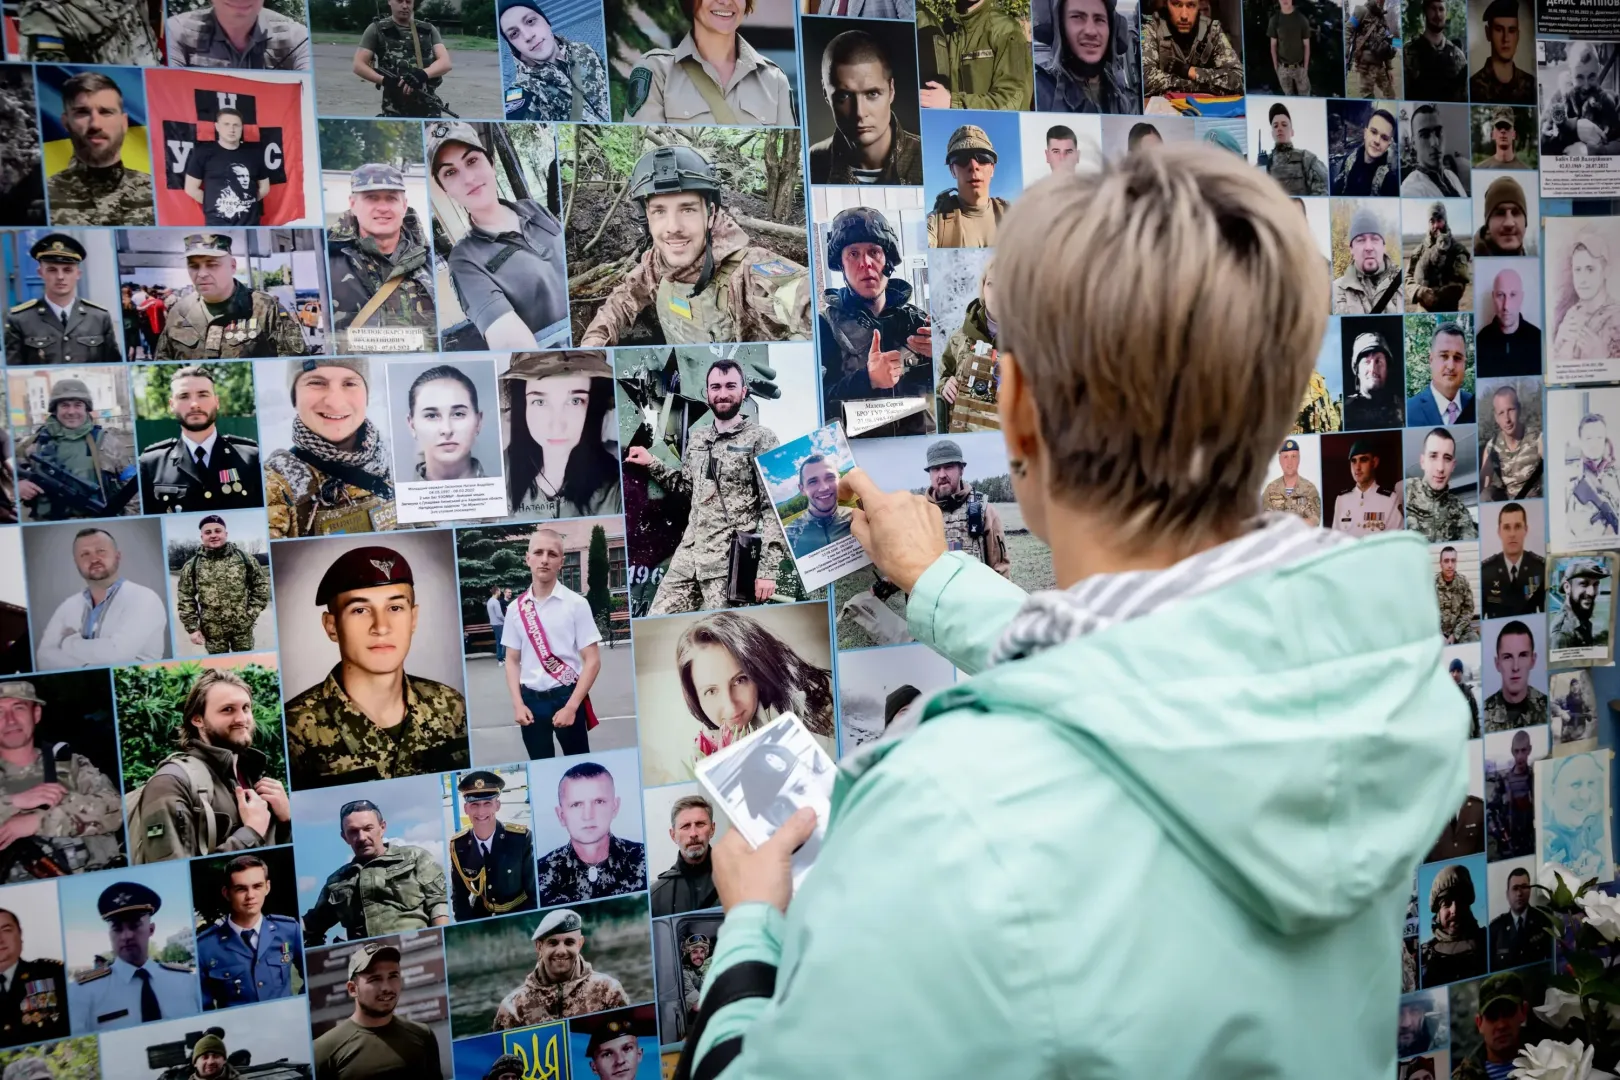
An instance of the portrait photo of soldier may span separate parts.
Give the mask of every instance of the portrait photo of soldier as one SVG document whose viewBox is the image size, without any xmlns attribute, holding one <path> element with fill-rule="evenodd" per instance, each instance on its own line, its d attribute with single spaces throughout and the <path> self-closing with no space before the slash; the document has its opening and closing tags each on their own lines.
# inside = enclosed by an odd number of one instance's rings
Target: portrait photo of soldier
<svg viewBox="0 0 1620 1080">
<path fill-rule="evenodd" d="M 112 730 L 113 692 L 105 671 L 0 681 L 0 882 L 11 884 L 105 869 L 122 863 L 124 852 L 116 741 Z"/>
<path fill-rule="evenodd" d="M 1492 889 L 1489 899 L 1489 908 L 1494 913 L 1488 925 L 1492 969 L 1498 971 L 1546 961 L 1550 944 L 1540 923 L 1529 909 L 1534 879 L 1532 860 L 1525 859 L 1491 866 L 1488 874 Z"/>
<path fill-rule="evenodd" d="M 854 467 L 854 458 L 838 429 L 828 427 L 763 456 L 761 464 L 768 486 L 772 488 L 777 515 L 783 522 L 785 536 L 805 578 L 826 577 L 817 554 L 836 544 L 838 549 L 826 555 L 836 558 L 836 551 L 850 552 L 850 526 L 854 507 L 840 504 L 838 496 L 839 476 Z"/>
<path fill-rule="evenodd" d="M 348 941 L 448 924 L 452 920 L 444 863 L 445 845 L 439 815 L 439 777 L 420 777 L 375 788 L 380 802 L 351 796 L 332 813 L 325 813 L 336 796 L 355 792 L 309 793 L 300 790 L 296 797 L 300 824 L 296 850 L 302 876 L 342 859 L 318 887 L 300 880 L 299 902 L 305 906 L 302 918 L 304 944 L 311 947 L 325 944 L 334 930 L 341 935 L 333 940 Z M 410 828 L 413 844 L 389 835 L 386 814 L 397 809 L 404 820 L 395 829 Z"/>
<path fill-rule="evenodd" d="M 1251 150 L 1251 158 L 1289 194 L 1295 196 L 1323 196 L 1328 194 L 1327 123 L 1324 101 L 1281 99 L 1252 96 L 1246 100 L 1256 119 Z M 1265 118 L 1265 124 L 1257 122 L 1261 116 Z"/>
<path fill-rule="evenodd" d="M 362 34 L 352 62 L 353 74 L 381 91 L 381 116 L 437 117 L 443 115 L 447 103 L 437 95 L 454 63 L 438 28 L 430 22 L 415 19 L 415 0 L 389 0 L 387 13 L 371 23 Z"/>
<path fill-rule="evenodd" d="M 1472 468 L 1477 454 L 1476 431 L 1469 424 L 1454 427 L 1408 428 L 1403 434 L 1407 463 L 1404 499 L 1407 529 L 1421 533 L 1431 544 L 1478 539 L 1477 475 Z"/>
<path fill-rule="evenodd" d="M 648 906 L 644 895 L 634 895 L 513 918 L 457 926 L 447 932 L 447 965 L 452 992 L 451 1027 L 457 1036 L 522 1028 L 653 1001 L 651 941 L 646 931 Z M 501 957 L 497 965 L 475 963 L 456 954 L 464 946 L 493 950 L 484 955 Z M 634 944 L 616 937 L 628 931 L 630 920 L 639 920 Z"/>
<path fill-rule="evenodd" d="M 911 28 L 890 22 L 842 20 L 836 22 L 815 20 L 804 24 L 804 55 L 820 58 L 820 96 L 812 95 L 806 112 L 811 184 L 922 185 L 922 148 L 918 128 L 917 80 L 913 62 L 914 36 Z"/>
<path fill-rule="evenodd" d="M 200 1012 L 200 994 L 194 959 L 188 869 L 182 864 L 158 867 L 124 868 L 112 874 L 64 879 L 60 886 L 68 967 L 75 973 L 67 991 L 74 1034 L 108 1032 L 158 1020 L 193 1017 Z"/>
<path fill-rule="evenodd" d="M 1447 995 L 1418 992 L 1403 995 L 1400 1002 L 1396 1054 L 1402 1058 L 1431 1051 L 1437 1041 L 1444 1047 L 1446 1026 L 1448 1018 Z M 1428 1080 L 1448 1080 L 1444 1075 L 1435 1072 L 1431 1060 Z"/>
<path fill-rule="evenodd" d="M 1475 260 L 1475 275 L 1479 286 L 1475 289 L 1476 361 L 1480 378 L 1540 377 L 1542 370 L 1541 294 L 1535 286 L 1537 267 L 1536 262 L 1516 259 L 1485 258 Z"/>
<path fill-rule="evenodd" d="M 7 233 L 0 240 L 15 265 L 31 259 L 36 269 L 38 284 L 34 284 L 32 275 L 10 279 L 25 291 L 8 305 L 5 322 L 6 361 L 11 365 L 44 365 L 117 363 L 124 358 L 111 310 L 118 306 L 118 291 L 108 234 L 83 230 L 40 234 Z"/>
<path fill-rule="evenodd" d="M 659 1052 L 659 1030 L 654 1006 L 648 1005 L 573 1020 L 568 1024 L 571 1035 L 588 1035 L 583 1045 L 574 1039 L 572 1064 L 575 1075 L 584 1080 L 634 1080 L 644 1060 L 657 1061 Z"/>
<path fill-rule="evenodd" d="M 1481 169 L 1474 176 L 1474 221 L 1478 224 L 1474 239 L 1474 256 L 1515 256 L 1536 254 L 1539 227 L 1538 204 L 1534 183 L 1526 187 L 1517 176 Z"/>
<path fill-rule="evenodd" d="M 437 931 L 408 931 L 357 945 L 346 944 L 309 952 L 312 983 L 327 985 L 338 978 L 351 1008 L 337 1017 L 313 1013 L 309 1015 L 315 1076 L 323 1080 L 376 1080 L 397 1077 L 420 1077 L 424 1080 L 447 1080 L 453 1073 L 448 1025 L 442 1020 L 448 1010 L 447 988 L 439 958 L 443 945 Z"/>
<path fill-rule="evenodd" d="M 1537 75 L 1540 91 L 1540 151 L 1543 158 L 1611 156 L 1620 151 L 1620 82 L 1614 70 L 1615 44 L 1579 41 L 1571 42 L 1549 42 L 1538 47 Z"/>
<path fill-rule="evenodd" d="M 598 7 L 570 8 L 529 0 L 502 0 L 497 10 L 498 34 L 505 46 L 500 55 L 505 120 L 510 121 L 575 122 L 611 123 L 608 71 L 603 59 L 606 38 L 602 11 Z"/>
<path fill-rule="evenodd" d="M 1437 564 L 1435 588 L 1440 610 L 1440 630 L 1447 645 L 1479 641 L 1479 605 L 1478 600 L 1479 548 L 1477 543 L 1460 541 L 1430 549 Z"/>
<path fill-rule="evenodd" d="M 275 545 L 273 563 L 282 653 L 288 744 L 294 787 L 302 789 L 466 768 L 469 762 L 458 631 L 452 539 L 445 531 L 394 536 L 389 547 L 333 537 L 312 545 Z M 320 643 L 315 624 L 336 648 Z M 416 656 L 411 656 L 413 640 L 420 636 Z M 309 607 L 320 609 L 318 624 Z"/>
<path fill-rule="evenodd" d="M 1242 22 L 1237 5 L 1218 1 L 1207 8 L 1195 0 L 1163 0 L 1143 10 L 1142 36 L 1144 95 L 1149 101 L 1171 95 L 1206 95 L 1217 96 L 1242 93 L 1245 79 L 1242 60 Z"/>
<path fill-rule="evenodd" d="M 121 668 L 115 675 L 115 689 L 127 720 L 120 728 L 131 863 L 136 865 L 215 854 L 225 854 L 286 843 L 291 839 L 290 806 L 285 785 L 286 761 L 281 747 L 274 660 L 266 653 L 253 658 L 207 664 L 198 675 L 174 665 L 143 669 Z M 139 699 L 145 711 L 133 708 Z"/>
<path fill-rule="evenodd" d="M 0 1047 L 10 1048 L 51 1039 L 65 1038 L 70 1032 L 67 986 L 58 891 L 54 883 L 41 882 L 6 888 L 0 914 L 0 973 L 6 975 L 4 989 L 0 989 Z"/>
<path fill-rule="evenodd" d="M 1405 522 L 1403 487 L 1400 464 L 1401 441 L 1399 432 L 1324 435 L 1321 439 L 1324 491 L 1335 491 L 1330 528 L 1356 536 L 1400 530 Z"/>
<path fill-rule="evenodd" d="M 48 174 L 46 183 L 51 223 L 58 226 L 132 226 L 156 224 L 152 164 L 145 139 L 128 140 L 130 129 L 146 127 L 147 115 L 144 88 L 138 72 L 39 67 L 38 74 L 40 124 L 46 146 L 71 149 L 65 166 Z"/>
<path fill-rule="evenodd" d="M 1467 197 L 1472 166 L 1469 153 L 1469 109 L 1464 105 L 1424 102 L 1402 105 L 1399 111 L 1401 191 L 1403 197 L 1431 199 Z M 1461 229 L 1465 237 L 1471 229 Z"/>
<path fill-rule="evenodd" d="M 250 0 L 244 3 L 231 3 L 226 0 L 180 0 L 167 6 L 165 26 L 168 65 L 176 67 L 308 71 L 313 63 L 305 0 Z"/>
<path fill-rule="evenodd" d="M 1549 490 L 1550 543 L 1554 550 L 1570 551 L 1611 548 L 1620 532 L 1620 478 L 1608 416 L 1620 416 L 1620 396 L 1605 390 L 1563 390 L 1550 392 L 1545 396 L 1546 429 L 1558 443 L 1548 442 L 1547 457 L 1553 470 Z"/>
<path fill-rule="evenodd" d="M 159 660 L 170 655 L 166 607 L 161 593 L 165 587 L 159 519 L 143 519 L 90 525 L 70 521 L 29 530 L 23 537 L 30 596 L 34 609 L 35 656 L 41 669 L 103 666 Z"/>
<path fill-rule="evenodd" d="M 1383 200 L 1334 200 L 1331 207 L 1331 226 L 1333 273 L 1331 310 L 1334 314 L 1367 315 L 1399 314 L 1404 307 L 1402 270 L 1399 259 L 1399 227 L 1396 215 L 1399 203 Z M 1344 340 L 1353 340 L 1347 330 Z"/>
<path fill-rule="evenodd" d="M 1465 314 L 1445 319 L 1465 324 L 1473 307 L 1473 260 L 1468 239 L 1469 204 L 1466 199 L 1409 200 L 1402 201 L 1403 237 L 1408 312 L 1461 312 Z M 1453 230 L 1452 217 L 1459 219 L 1460 238 Z"/>
<path fill-rule="evenodd" d="M 1552 219 L 1548 227 L 1548 257 L 1545 262 L 1547 304 L 1553 338 L 1547 351 L 1548 373 L 1557 381 L 1566 373 L 1593 368 L 1587 361 L 1609 362 L 1620 355 L 1620 302 L 1616 296 L 1620 285 L 1610 268 L 1616 252 L 1620 250 L 1620 233 L 1601 220 Z"/>
<path fill-rule="evenodd" d="M 1402 426 L 1405 414 L 1405 359 L 1399 348 L 1404 339 L 1402 319 L 1390 317 L 1346 320 L 1341 329 L 1345 394 L 1343 429 L 1352 431 Z"/>
<path fill-rule="evenodd" d="M 1586 661 L 1604 662 L 1612 658 L 1613 614 L 1612 595 L 1613 557 L 1609 555 L 1558 558 L 1554 560 L 1548 594 L 1548 613 L 1549 661 L 1555 663 Z"/>
<path fill-rule="evenodd" d="M 904 229 L 883 212 L 868 206 L 849 206 L 835 213 L 827 227 L 825 246 L 826 286 L 821 298 L 819 346 L 825 417 L 840 420 L 852 438 L 928 433 L 934 430 L 933 386 L 934 378 L 932 323 L 924 302 L 904 275 L 924 252 L 902 250 L 907 237 L 915 238 L 923 215 L 921 191 L 899 191 L 894 194 L 902 209 L 889 211 Z M 824 194 L 817 191 L 818 216 Z"/>
<path fill-rule="evenodd" d="M 1487 815 L 1487 857 L 1492 861 L 1534 855 L 1536 846 L 1535 829 L 1536 777 L 1535 764 L 1549 755 L 1549 728 L 1539 720 L 1546 715 L 1547 698 L 1537 690 L 1542 711 L 1534 727 L 1492 731 L 1488 727 L 1484 738 Z"/>
<path fill-rule="evenodd" d="M 1597 749 L 1598 702 L 1591 671 L 1584 666 L 1550 673 L 1548 694 L 1551 713 L 1551 737 L 1560 757 Z"/>
<path fill-rule="evenodd" d="M 538 881 L 540 907 L 550 907 L 642 891 L 647 888 L 647 868 L 642 816 L 633 809 L 639 804 L 640 787 L 635 751 L 623 750 L 594 754 L 586 758 L 554 759 L 550 764 L 530 767 L 537 798 L 548 799 L 555 792 L 555 805 L 536 821 L 535 838 L 539 858 Z"/>
<path fill-rule="evenodd" d="M 153 359 L 189 361 L 224 358 L 302 356 L 310 351 L 303 326 L 277 294 L 253 288 L 236 277 L 237 273 L 251 268 L 239 266 L 237 239 L 230 233 L 196 233 L 185 236 L 181 253 L 191 286 L 169 309 L 167 322 L 154 347 Z"/>
<path fill-rule="evenodd" d="M 1351 0 L 1350 15 L 1346 23 L 1346 87 L 1348 96 L 1355 98 L 1400 98 L 1400 80 L 1402 33 L 1400 26 L 1400 4 L 1384 0 Z"/>
<path fill-rule="evenodd" d="M 1140 72 L 1141 47 L 1138 29 L 1139 4 L 1134 0 L 1043 0 L 1030 6 L 1033 20 L 1035 108 L 1053 114 L 1132 114 L 1140 111 L 1142 99 Z"/>
<path fill-rule="evenodd" d="M 1465 47 L 1467 37 L 1466 0 L 1423 0 L 1422 3 L 1406 3 L 1403 8 L 1403 37 L 1404 97 L 1418 101 L 1459 102 L 1468 100 L 1469 65 Z"/>
<path fill-rule="evenodd" d="M 23 521 L 50 521 L 112 517 L 139 512 L 139 483 L 129 403 L 129 373 L 114 366 L 21 371 L 14 369 L 7 375 L 12 422 L 25 421 L 11 430 L 16 462 L 16 499 Z"/>
<path fill-rule="evenodd" d="M 944 347 L 938 358 L 935 389 L 935 422 L 938 430 L 963 432 L 1001 428 L 996 399 L 999 389 L 999 358 L 993 330 L 995 305 L 993 253 L 987 249 L 950 249 L 931 256 L 930 322 L 938 318 Z"/>
<path fill-rule="evenodd" d="M 637 33 L 613 24 L 609 26 L 608 53 L 614 118 L 627 123 L 791 127 L 798 123 L 794 94 L 797 83 L 793 0 L 661 0 L 643 8 L 645 21 Z M 819 58 L 806 52 L 808 64 Z"/>
<path fill-rule="evenodd" d="M 1474 424 L 1476 416 L 1474 386 L 1475 376 L 1470 317 L 1464 314 L 1457 316 L 1409 315 L 1405 318 L 1406 376 L 1406 427 L 1430 427 Z"/>
<path fill-rule="evenodd" d="M 1482 635 L 1489 654 L 1482 687 L 1486 695 L 1483 707 L 1483 730 L 1486 737 L 1544 723 L 1547 717 L 1548 701 L 1545 691 L 1547 683 L 1543 651 L 1536 631 L 1543 627 L 1542 619 L 1513 619 L 1487 623 Z M 1507 759 L 1506 747 L 1501 747 L 1500 759 Z M 1543 743 L 1545 749 L 1545 728 L 1539 728 Z M 1522 808 L 1527 814 L 1530 808 L 1527 802 Z M 1534 838 L 1525 838 L 1524 843 L 1532 843 Z M 1525 854 L 1529 851 L 1518 851 L 1510 854 Z M 1492 748 L 1487 745 L 1487 759 Z"/>
<path fill-rule="evenodd" d="M 1288 438 L 1284 441 L 1276 459 L 1278 475 L 1268 480 L 1262 491 L 1262 508 L 1268 511 L 1292 513 L 1314 527 L 1322 524 L 1323 509 L 1319 485 L 1302 473 L 1302 463 L 1320 480 L 1319 444 L 1315 439 Z M 1306 447 L 1310 450 L 1311 462 L 1304 462 Z"/>
<path fill-rule="evenodd" d="M 1248 91 L 1257 95 L 1279 94 L 1292 98 L 1344 96 L 1344 29 L 1346 13 L 1342 0 L 1275 0 L 1269 3 L 1245 6 L 1242 14 Z M 1249 107 L 1249 114 L 1263 116 L 1265 111 Z"/>
<path fill-rule="evenodd" d="M 1470 110 L 1472 134 L 1472 154 L 1475 167 L 1490 169 L 1514 169 L 1535 170 L 1540 162 L 1534 110 L 1503 105 L 1493 106 L 1475 106 Z"/>
<path fill-rule="evenodd" d="M 1481 494 L 1482 502 L 1500 502 L 1538 498 L 1543 495 L 1545 465 L 1542 448 L 1542 409 L 1540 381 L 1531 378 L 1480 381 Z"/>
<path fill-rule="evenodd" d="M 924 161 L 925 183 L 930 191 L 938 189 L 927 216 L 927 235 L 930 248 L 994 247 L 997 225 L 1009 206 L 1008 196 L 1016 195 L 1022 186 L 1017 155 L 1011 153 L 1004 169 L 998 165 L 1000 157 L 987 129 L 976 124 L 960 124 L 949 133 L 941 171 L 932 159 Z M 1001 123 L 986 122 L 1007 130 L 1001 141 L 1016 144 L 1017 126 L 1011 118 Z M 924 115 L 925 139 L 942 119 L 950 122 L 959 118 Z M 997 181 L 998 167 L 1002 177 Z"/>
<path fill-rule="evenodd" d="M 628 439 L 624 460 L 629 560 L 632 567 L 648 567 L 646 587 L 631 592 L 632 614 L 668 614 L 765 603 L 778 595 L 798 596 L 802 589 L 787 544 L 755 465 L 755 457 L 816 426 L 802 399 L 785 393 L 777 378 L 807 387 L 814 371 L 809 345 L 717 350 L 621 351 L 615 356 L 622 417 L 638 414 L 637 397 L 662 404 L 677 396 L 660 432 L 645 417 Z M 689 397 L 701 386 L 703 401 Z"/>
<path fill-rule="evenodd" d="M 1534 615 L 1543 611 L 1549 584 L 1545 556 L 1546 546 L 1542 521 L 1542 505 L 1538 502 L 1523 503 L 1510 502 L 1482 506 L 1483 561 L 1481 566 L 1484 618 L 1495 619 Z"/>
<path fill-rule="evenodd" d="M 1446 822 L 1434 844 L 1424 858 L 1425 863 L 1440 862 L 1483 854 L 1486 844 L 1483 769 L 1483 743 L 1472 739 L 1467 745 L 1468 781 L 1467 793 L 1454 815 Z"/>
<path fill-rule="evenodd" d="M 223 364 L 212 366 L 169 364 L 140 367 L 135 376 L 136 434 L 142 448 L 139 463 L 145 513 L 172 513 L 228 510 L 263 506 L 251 364 Z"/>
<path fill-rule="evenodd" d="M 1513 1062 L 1528 1043 L 1535 1042 L 1546 1030 L 1532 1010 L 1536 1003 L 1544 1001 L 1546 978 L 1543 968 L 1522 967 L 1509 971 L 1500 971 L 1476 982 L 1460 984 L 1451 990 L 1451 1051 L 1453 1080 L 1488 1080 L 1491 1072 L 1511 1071 Z"/>
<path fill-rule="evenodd" d="M 626 197 L 612 213 L 620 225 L 612 243 L 585 249 L 600 227 L 587 227 L 577 202 L 567 237 L 575 339 L 585 348 L 633 344 L 691 344 L 810 340 L 811 282 L 806 262 L 804 197 L 799 174 L 768 173 L 762 180 L 737 173 L 722 157 L 764 155 L 764 145 L 799 136 L 784 129 L 759 133 L 708 127 L 684 133 L 691 145 L 659 145 L 639 155 L 627 176 Z M 577 184 L 589 165 L 611 175 L 614 170 L 604 159 L 594 165 L 601 150 L 581 143 L 571 185 L 581 198 L 590 197 Z M 558 149 L 563 153 L 574 134 L 565 130 Z"/>
<path fill-rule="evenodd" d="M 459 922 L 536 909 L 537 904 L 535 843 L 527 770 L 520 765 L 458 773 L 445 778 L 449 833 L 449 881 L 453 917 Z"/>
<path fill-rule="evenodd" d="M 1469 97 L 1476 105 L 1531 105 L 1536 103 L 1535 22 L 1534 5 L 1516 0 L 1468 0 L 1468 41 L 1470 68 Z"/>
<path fill-rule="evenodd" d="M 1428 918 L 1420 933 L 1419 962 L 1422 988 L 1429 988 L 1483 975 L 1488 967 L 1488 949 L 1484 925 L 1487 908 L 1483 892 L 1486 876 L 1484 859 L 1478 855 L 1453 862 L 1425 866 L 1419 870 L 1419 896 L 1427 900 Z"/>
<path fill-rule="evenodd" d="M 279 848 L 256 853 L 222 855 L 189 863 L 197 928 L 197 963 L 205 1010 L 217 1010 L 292 997 L 305 991 L 307 975 L 296 900 L 296 877 L 291 848 Z"/>
<path fill-rule="evenodd" d="M 1012 17 L 990 0 L 958 0 L 954 5 L 918 6 L 916 16 L 921 107 L 928 109 L 1023 111 L 1032 108 L 1034 81 L 1029 25 Z"/>
<path fill-rule="evenodd" d="M 1397 103 L 1390 101 L 1335 101 L 1328 103 L 1330 190 L 1336 196 L 1398 196 L 1401 192 L 1401 151 L 1398 138 Z"/>
<path fill-rule="evenodd" d="M 32 66 L 23 64 L 0 64 L 0 225 L 11 227 L 39 227 L 46 223 L 44 164 L 39 126 L 39 109 Z"/>
</svg>

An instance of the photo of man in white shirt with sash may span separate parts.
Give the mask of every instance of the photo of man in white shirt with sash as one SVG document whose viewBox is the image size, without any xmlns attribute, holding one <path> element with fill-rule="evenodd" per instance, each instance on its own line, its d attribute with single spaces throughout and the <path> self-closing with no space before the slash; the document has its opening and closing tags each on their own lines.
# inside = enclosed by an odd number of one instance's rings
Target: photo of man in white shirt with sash
<svg viewBox="0 0 1620 1080">
<path fill-rule="evenodd" d="M 598 724 L 588 694 L 601 668 L 599 646 L 601 635 L 586 599 L 557 580 L 565 559 L 563 535 L 554 530 L 540 527 L 529 539 L 525 560 L 531 571 L 532 583 L 508 608 L 500 639 L 505 649 L 505 673 L 515 717 L 530 759 L 554 757 L 553 734 L 565 757 L 590 752 L 588 732 Z"/>
</svg>

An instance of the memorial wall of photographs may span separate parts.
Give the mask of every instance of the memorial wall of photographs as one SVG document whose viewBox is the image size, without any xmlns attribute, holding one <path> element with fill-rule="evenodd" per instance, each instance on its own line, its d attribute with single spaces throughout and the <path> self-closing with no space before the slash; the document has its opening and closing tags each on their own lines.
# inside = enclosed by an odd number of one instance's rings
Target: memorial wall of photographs
<svg viewBox="0 0 1620 1080">
<path fill-rule="evenodd" d="M 1264 506 L 1355 535 L 1411 528 L 1430 541 L 1449 670 L 1474 711 L 1470 795 L 1414 880 L 1398 1037 L 1403 1076 L 1438 1078 L 1485 1053 L 1474 1022 L 1482 976 L 1514 968 L 1536 985 L 1549 957 L 1520 926 L 1542 810 L 1575 834 L 1594 808 L 1536 787 L 1535 762 L 1595 749 L 1597 705 L 1587 667 L 1612 663 L 1620 472 L 1620 223 L 1603 215 L 1620 188 L 1620 43 L 1539 35 L 1529 0 L 688 0 L 310 1 L 25 0 L 4 5 L 0 98 L 0 292 L 5 318 L 0 526 L 0 1071 L 30 1080 L 140 1080 L 232 1065 L 243 1078 L 485 1077 L 508 1054 L 524 1080 L 667 1075 L 689 1030 L 722 916 L 705 872 L 708 846 L 729 823 L 700 797 L 693 765 L 790 710 L 835 758 L 876 739 L 959 673 L 909 634 L 903 595 L 842 542 L 824 485 L 857 463 L 884 488 L 927 492 L 945 511 L 949 540 L 1030 591 L 1054 585 L 1048 553 L 1019 515 L 998 423 L 994 245 L 999 218 L 1029 185 L 1167 142 L 1201 140 L 1250 160 L 1293 195 L 1331 267 L 1330 324 L 1309 389 L 1263 493 Z M 1544 0 L 1541 19 L 1576 34 L 1598 23 Z"/>
</svg>

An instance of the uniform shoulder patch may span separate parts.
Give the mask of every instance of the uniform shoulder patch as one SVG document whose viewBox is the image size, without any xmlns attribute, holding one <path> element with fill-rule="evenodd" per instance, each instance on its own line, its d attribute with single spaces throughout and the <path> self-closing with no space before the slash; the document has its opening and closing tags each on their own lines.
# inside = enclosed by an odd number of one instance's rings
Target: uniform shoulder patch
<svg viewBox="0 0 1620 1080">
<path fill-rule="evenodd" d="M 13 313 L 22 312 L 38 305 L 41 302 L 36 298 L 12 306 L 9 310 Z"/>
<path fill-rule="evenodd" d="M 32 38 L 33 48 L 37 51 L 64 52 L 66 47 L 63 38 L 51 36 L 37 35 Z"/>
<path fill-rule="evenodd" d="M 1393 489 L 1382 486 L 1378 486 L 1376 489 L 1377 493 L 1384 496 L 1388 496 L 1392 497 L 1394 493 Z"/>
<path fill-rule="evenodd" d="M 751 268 L 755 273 L 768 277 L 786 277 L 798 272 L 796 267 L 782 260 L 778 259 L 752 264 Z"/>
<path fill-rule="evenodd" d="M 627 93 L 627 102 L 624 118 L 628 119 L 636 114 L 646 102 L 650 94 L 652 73 L 648 67 L 638 65 L 631 71 Z"/>
<path fill-rule="evenodd" d="M 159 454 L 177 445 L 179 440 L 176 438 L 168 438 L 149 445 L 142 452 L 143 456 L 156 453 Z"/>
<path fill-rule="evenodd" d="M 258 444 L 255 439 L 229 434 L 223 434 L 223 439 L 232 444 L 257 448 Z"/>
<path fill-rule="evenodd" d="M 98 310 L 105 311 L 109 310 L 105 306 L 88 299 L 80 297 L 79 302 L 84 305 Z"/>
<path fill-rule="evenodd" d="M 98 968 L 78 977 L 76 981 L 81 986 L 108 976 L 113 972 L 109 965 L 108 967 Z"/>
<path fill-rule="evenodd" d="M 165 962 L 160 961 L 159 966 L 168 970 L 189 975 L 194 974 L 195 970 L 193 966 L 181 963 Z"/>
</svg>

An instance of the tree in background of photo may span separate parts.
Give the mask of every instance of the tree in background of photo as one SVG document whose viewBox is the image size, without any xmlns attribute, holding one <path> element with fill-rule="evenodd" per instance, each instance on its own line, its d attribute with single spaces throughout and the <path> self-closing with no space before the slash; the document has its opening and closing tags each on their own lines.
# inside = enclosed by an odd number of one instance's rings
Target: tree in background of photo
<svg viewBox="0 0 1620 1080">
<path fill-rule="evenodd" d="M 456 539 L 463 626 L 488 623 L 486 603 L 492 587 L 512 588 L 514 599 L 531 582 L 531 574 L 524 559 L 532 527 L 514 526 L 466 529 L 458 531 Z"/>
<path fill-rule="evenodd" d="M 220 408 L 220 417 L 254 417 L 255 401 L 252 365 L 248 363 L 222 363 L 204 366 L 212 376 Z M 169 418 L 170 381 L 176 372 L 190 365 L 178 363 L 144 364 L 145 383 L 136 401 L 136 416 L 143 421 Z"/>
<path fill-rule="evenodd" d="M 114 672 L 125 791 L 146 782 L 165 758 L 179 749 L 178 728 L 183 721 L 179 710 L 196 679 L 205 669 L 203 664 L 193 662 L 159 667 L 125 667 Z M 256 732 L 253 744 L 267 758 L 266 773 L 285 782 L 288 773 L 282 732 L 280 687 L 277 670 L 248 662 L 232 669 L 251 687 Z"/>
<path fill-rule="evenodd" d="M 350 171 L 366 163 L 386 163 L 403 170 L 410 165 L 423 165 L 424 159 L 421 122 L 417 121 L 384 120 L 332 119 L 321 118 L 318 123 L 322 166 L 324 170 Z"/>
<path fill-rule="evenodd" d="M 589 583 L 586 598 L 598 627 L 604 637 L 608 636 L 610 616 L 614 607 L 609 584 L 610 569 L 606 531 L 601 525 L 595 525 L 592 529 L 587 556 L 587 576 Z"/>
<path fill-rule="evenodd" d="M 100 1061 L 96 1036 L 92 1035 L 23 1049 L 0 1052 L 0 1072 L 22 1058 L 37 1058 L 46 1064 L 55 1080 L 101 1080 Z"/>
</svg>

